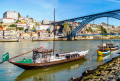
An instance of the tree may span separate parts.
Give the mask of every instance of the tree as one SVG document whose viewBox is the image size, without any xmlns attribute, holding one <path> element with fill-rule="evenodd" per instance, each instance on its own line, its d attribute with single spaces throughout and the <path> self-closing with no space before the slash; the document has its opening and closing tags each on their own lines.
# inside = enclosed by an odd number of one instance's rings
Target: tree
<svg viewBox="0 0 120 81">
<path fill-rule="evenodd" d="M 92 32 L 93 32 L 93 31 L 91 27 L 89 27 L 89 31 Z"/>
<path fill-rule="evenodd" d="M 29 15 L 25 16 L 28 18 L 29 18 Z"/>
<path fill-rule="evenodd" d="M 21 15 L 18 11 L 18 18 L 22 17 L 21 16 Z"/>
<path fill-rule="evenodd" d="M 12 25 L 9 25 L 9 27 L 16 27 L 18 25 L 14 24 L 10 24 Z"/>
<path fill-rule="evenodd" d="M 3 23 L 4 22 L 0 22 L 1 26 Z"/>
<path fill-rule="evenodd" d="M 41 25 L 37 22 L 35 22 L 35 25 L 37 26 Z"/>
<path fill-rule="evenodd" d="M 100 26 L 101 34 L 107 33 L 107 30 L 102 26 Z"/>
<path fill-rule="evenodd" d="M 63 30 L 63 34 L 66 36 L 67 34 L 71 34 L 68 32 L 71 32 L 72 28 L 71 24 L 70 26 L 69 23 L 64 23 L 63 26 L 64 26 Z"/>
<path fill-rule="evenodd" d="M 34 28 L 33 26 L 32 30 L 36 30 L 35 26 Z"/>
<path fill-rule="evenodd" d="M 21 27 L 16 27 L 16 30 L 23 30 L 25 28 Z"/>
<path fill-rule="evenodd" d="M 87 30 L 86 28 L 86 31 L 91 32 L 93 32 L 92 28 L 90 26 Z"/>
</svg>

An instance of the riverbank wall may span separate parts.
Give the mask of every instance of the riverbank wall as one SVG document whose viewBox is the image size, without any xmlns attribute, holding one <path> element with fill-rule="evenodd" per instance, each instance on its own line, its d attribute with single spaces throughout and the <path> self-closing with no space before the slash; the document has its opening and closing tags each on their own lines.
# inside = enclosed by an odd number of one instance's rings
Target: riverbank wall
<svg viewBox="0 0 120 81">
<path fill-rule="evenodd" d="M 92 70 L 88 70 L 84 72 L 83 72 L 81 77 L 74 78 L 74 77 L 69 80 L 72 81 L 120 81 L 120 56 L 116 57 L 111 60 L 107 62 L 102 65 L 98 66 L 97 68 Z M 118 53 L 119 55 L 120 53 L 120 52 Z"/>
<path fill-rule="evenodd" d="M 25 41 L 29 42 L 28 41 L 32 42 L 33 40 L 33 42 L 36 41 L 53 41 L 53 38 L 39 39 L 34 39 L 30 38 L 28 39 L 0 39 L 0 42 L 27 42 Z M 73 39 L 69 40 L 66 38 L 55 38 L 55 41 L 73 41 L 86 40 L 101 40 L 101 38 L 97 37 L 99 38 L 96 37 L 94 38 L 74 38 L 76 39 L 72 38 Z M 109 40 L 109 38 L 103 38 L 103 40 Z M 118 39 L 119 41 L 120 38 L 111 38 L 114 39 Z"/>
</svg>

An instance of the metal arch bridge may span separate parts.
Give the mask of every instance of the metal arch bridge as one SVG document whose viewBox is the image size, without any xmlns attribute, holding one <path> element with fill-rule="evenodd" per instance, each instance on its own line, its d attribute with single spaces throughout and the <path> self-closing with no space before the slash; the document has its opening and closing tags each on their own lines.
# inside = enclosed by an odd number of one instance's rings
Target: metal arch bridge
<svg viewBox="0 0 120 81">
<path fill-rule="evenodd" d="M 120 14 L 119 16 L 120 10 L 119 8 L 119 10 L 115 10 L 106 12 L 99 13 L 90 15 L 80 17 L 69 19 L 57 22 L 55 23 L 57 24 L 61 24 L 65 22 L 73 22 L 78 20 L 82 20 L 82 21 L 79 25 L 79 26 L 73 29 L 72 32 L 72 36 L 80 36 L 79 33 L 87 24 L 93 20 L 98 19 L 96 18 L 106 17 L 110 17 L 115 18 L 119 20 L 120 20 Z"/>
</svg>

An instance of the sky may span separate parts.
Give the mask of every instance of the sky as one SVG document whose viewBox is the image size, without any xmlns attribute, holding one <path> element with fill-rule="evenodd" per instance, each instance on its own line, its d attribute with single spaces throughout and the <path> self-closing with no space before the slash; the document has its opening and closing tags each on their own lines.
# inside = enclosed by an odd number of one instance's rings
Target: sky
<svg viewBox="0 0 120 81">
<path fill-rule="evenodd" d="M 29 15 L 29 17 L 31 17 L 37 20 L 37 21 L 46 20 L 52 20 L 52 22 L 54 18 L 53 17 L 53 12 L 55 7 L 56 13 L 56 21 L 67 19 L 68 19 L 84 16 L 93 14 L 102 12 L 109 11 L 113 10 L 120 9 L 120 0 L 0 0 L 0 17 L 1 19 L 3 17 L 3 13 L 9 10 L 10 11 L 16 11 L 20 13 L 22 17 L 23 16 Z M 109 18 L 109 24 L 118 25 L 120 26 L 120 20 Z M 93 22 L 96 23 L 107 22 L 106 19 L 107 18 L 99 18 L 101 19 L 97 19 Z"/>
</svg>

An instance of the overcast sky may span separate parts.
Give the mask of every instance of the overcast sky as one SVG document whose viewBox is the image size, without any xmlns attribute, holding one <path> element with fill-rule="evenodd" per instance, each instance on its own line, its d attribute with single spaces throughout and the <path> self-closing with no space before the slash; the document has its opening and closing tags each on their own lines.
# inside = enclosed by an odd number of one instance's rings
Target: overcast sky
<svg viewBox="0 0 120 81">
<path fill-rule="evenodd" d="M 32 17 L 38 21 L 45 20 L 43 19 L 49 20 L 53 20 L 53 11 L 55 7 L 56 11 L 56 21 L 72 18 L 79 17 L 92 14 L 108 11 L 119 9 L 120 9 L 120 1 L 118 0 L 0 0 L 0 18 L 4 17 L 3 16 L 3 13 L 6 11 L 10 10 L 11 11 L 16 11 L 18 12 L 23 16 L 29 15 L 29 17 Z M 110 18 L 109 23 L 112 24 L 116 25 L 120 25 L 119 23 L 120 21 L 115 19 Z M 98 19 L 94 21 L 95 23 L 106 22 L 106 18 L 102 18 Z"/>
</svg>

